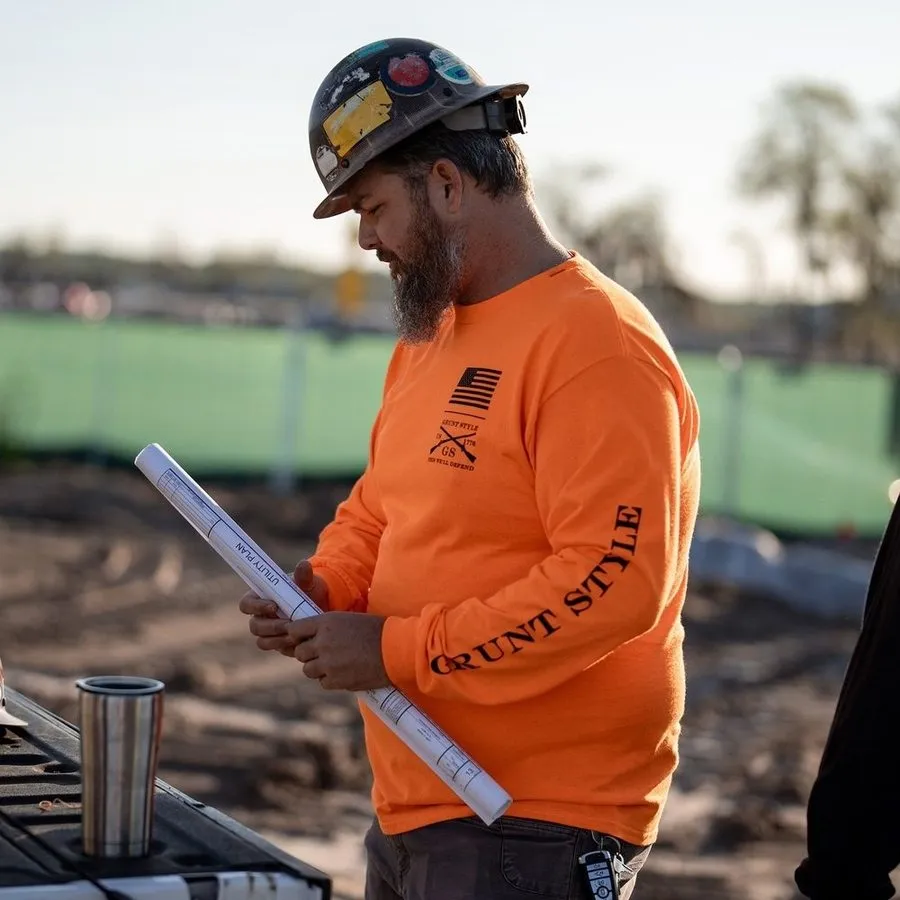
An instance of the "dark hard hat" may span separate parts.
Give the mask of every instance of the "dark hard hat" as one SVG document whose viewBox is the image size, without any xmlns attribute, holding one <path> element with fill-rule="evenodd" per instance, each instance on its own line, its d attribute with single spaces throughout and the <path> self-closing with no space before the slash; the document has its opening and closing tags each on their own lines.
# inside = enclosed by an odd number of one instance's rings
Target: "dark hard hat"
<svg viewBox="0 0 900 900">
<path fill-rule="evenodd" d="M 426 126 L 439 120 L 453 130 L 481 129 L 504 135 L 525 132 L 525 119 L 520 97 L 528 91 L 528 84 L 488 85 L 474 69 L 445 49 L 422 39 L 392 38 L 368 44 L 345 57 L 329 72 L 317 91 L 309 117 L 310 152 L 327 195 L 314 212 L 314 218 L 324 218 L 345 212 L 351 207 L 344 190 L 347 182 L 375 157 Z"/>
</svg>

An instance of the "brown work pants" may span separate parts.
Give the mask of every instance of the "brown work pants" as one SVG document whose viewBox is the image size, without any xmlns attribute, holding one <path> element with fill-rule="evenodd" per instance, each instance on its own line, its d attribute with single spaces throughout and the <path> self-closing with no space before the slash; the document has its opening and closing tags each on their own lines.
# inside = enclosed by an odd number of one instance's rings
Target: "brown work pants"
<svg viewBox="0 0 900 900">
<path fill-rule="evenodd" d="M 608 835 L 530 819 L 503 817 L 489 827 L 476 818 L 453 819 L 392 836 L 385 835 L 375 821 L 366 836 L 367 868 L 365 900 L 538 900 L 592 900 L 579 859 L 580 855 L 597 848 L 600 839 L 604 849 L 616 850 Z M 617 839 L 627 870 L 620 875 L 620 900 L 631 898 L 636 874 L 648 856 L 651 847 L 640 847 Z"/>
</svg>

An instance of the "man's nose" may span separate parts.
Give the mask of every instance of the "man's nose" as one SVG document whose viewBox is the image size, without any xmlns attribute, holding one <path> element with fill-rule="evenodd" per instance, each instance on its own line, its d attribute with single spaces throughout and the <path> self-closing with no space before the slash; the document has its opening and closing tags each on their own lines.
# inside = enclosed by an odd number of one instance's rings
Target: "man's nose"
<svg viewBox="0 0 900 900">
<path fill-rule="evenodd" d="M 361 248 L 366 251 L 374 250 L 378 248 L 379 244 L 375 230 L 373 226 L 365 222 L 365 217 L 360 218 L 358 233 L 358 243 Z"/>
</svg>

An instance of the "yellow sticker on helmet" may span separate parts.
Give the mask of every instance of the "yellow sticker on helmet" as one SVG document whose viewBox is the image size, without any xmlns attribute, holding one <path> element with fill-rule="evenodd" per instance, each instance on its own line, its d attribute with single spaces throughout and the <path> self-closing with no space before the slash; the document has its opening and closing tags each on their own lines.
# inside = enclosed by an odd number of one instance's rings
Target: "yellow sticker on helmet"
<svg viewBox="0 0 900 900">
<path fill-rule="evenodd" d="M 341 157 L 345 156 L 358 142 L 390 119 L 392 100 L 382 82 L 378 81 L 367 86 L 351 97 L 329 115 L 323 124 L 324 130 L 334 148 Z"/>
</svg>

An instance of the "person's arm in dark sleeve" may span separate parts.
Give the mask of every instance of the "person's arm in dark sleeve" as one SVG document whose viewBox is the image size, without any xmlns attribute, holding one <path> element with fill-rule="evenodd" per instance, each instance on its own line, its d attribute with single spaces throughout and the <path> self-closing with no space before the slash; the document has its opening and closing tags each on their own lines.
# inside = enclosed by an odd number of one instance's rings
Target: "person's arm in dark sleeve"
<svg viewBox="0 0 900 900">
<path fill-rule="evenodd" d="M 896 505 L 882 540 L 869 586 L 862 628 L 848 667 L 807 808 L 807 855 L 794 874 L 799 891 L 812 900 L 887 900 L 895 894 L 889 875 L 900 863 L 900 751 L 895 736 L 900 724 L 900 505 Z"/>
</svg>

